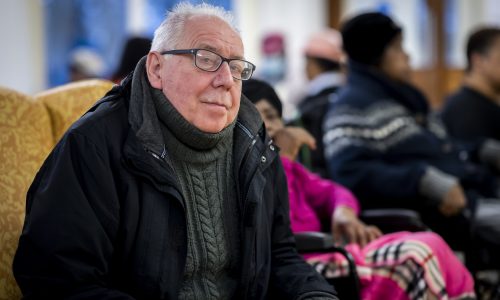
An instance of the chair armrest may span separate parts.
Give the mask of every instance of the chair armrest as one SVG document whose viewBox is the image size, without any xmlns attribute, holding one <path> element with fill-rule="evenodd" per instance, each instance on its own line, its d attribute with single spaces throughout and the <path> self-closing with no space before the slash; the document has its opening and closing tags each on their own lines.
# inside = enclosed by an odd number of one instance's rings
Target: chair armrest
<svg viewBox="0 0 500 300">
<path fill-rule="evenodd" d="M 299 253 L 304 253 L 319 252 L 328 251 L 334 246 L 333 237 L 329 234 L 324 233 L 320 232 L 302 232 L 298 233 L 295 233 L 296 246 Z"/>
<path fill-rule="evenodd" d="M 359 295 L 360 291 L 360 281 L 358 276 L 354 259 L 348 251 L 342 247 L 335 246 L 333 238 L 330 234 L 319 232 L 301 232 L 294 234 L 297 248 L 298 252 L 303 254 L 308 253 L 339 253 L 346 258 L 348 265 L 349 273 L 348 277 L 351 278 L 355 295 Z M 360 299 L 358 296 L 354 299 Z"/>
<path fill-rule="evenodd" d="M 426 231 L 430 229 L 422 222 L 419 214 L 413 210 L 405 209 L 372 209 L 361 212 L 360 219 L 367 224 L 374 225 L 380 228 L 381 232 L 388 233 L 399 231 L 409 231 L 413 232 L 420 231 Z"/>
</svg>

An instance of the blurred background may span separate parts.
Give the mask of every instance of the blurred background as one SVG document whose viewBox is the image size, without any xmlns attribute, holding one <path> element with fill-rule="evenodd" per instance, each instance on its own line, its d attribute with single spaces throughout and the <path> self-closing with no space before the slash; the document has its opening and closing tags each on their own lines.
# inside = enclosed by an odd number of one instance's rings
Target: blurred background
<svg viewBox="0 0 500 300">
<path fill-rule="evenodd" d="M 381 11 L 391 16 L 404 27 L 405 46 L 411 57 L 415 83 L 425 92 L 434 108 L 440 107 L 444 96 L 459 85 L 465 64 L 464 43 L 469 32 L 480 25 L 500 25 L 500 2 L 494 0 L 288 0 L 211 0 L 206 2 L 224 7 L 234 12 L 246 47 L 246 58 L 257 65 L 256 76 L 268 79 L 275 85 L 284 100 L 293 102 L 305 82 L 303 48 L 310 34 L 326 27 L 338 28 L 344 18 L 370 10 Z M 79 75 L 74 72 L 83 71 L 96 77 L 112 79 L 116 73 L 127 40 L 133 37 L 150 39 L 156 26 L 160 23 L 166 11 L 179 1 L 172 0 L 0 0 L 0 35 L 2 42 L 0 61 L 0 85 L 30 94 L 77 79 Z M 195 4 L 202 1 L 189 1 Z"/>
</svg>

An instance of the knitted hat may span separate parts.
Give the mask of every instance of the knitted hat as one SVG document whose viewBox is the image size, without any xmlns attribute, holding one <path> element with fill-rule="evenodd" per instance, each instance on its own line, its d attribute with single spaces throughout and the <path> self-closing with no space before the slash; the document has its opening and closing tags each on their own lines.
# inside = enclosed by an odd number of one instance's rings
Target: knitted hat
<svg viewBox="0 0 500 300">
<path fill-rule="evenodd" d="M 151 47 L 151 39 L 143 37 L 132 37 L 127 40 L 122 54 L 120 63 L 118 68 L 112 77 L 115 80 L 120 80 L 126 76 L 135 69 L 136 65 L 143 56 L 147 55 Z"/>
<path fill-rule="evenodd" d="M 280 117 L 282 116 L 282 104 L 280 99 L 275 91 L 272 86 L 265 82 L 260 80 L 254 79 L 244 80 L 242 87 L 242 92 L 251 102 L 255 104 L 265 98 L 278 112 Z"/>
<path fill-rule="evenodd" d="M 75 49 L 71 52 L 71 56 L 69 65 L 71 70 L 81 73 L 84 77 L 102 77 L 105 67 L 104 61 L 98 52 L 90 47 L 86 47 L 82 46 Z"/>
<path fill-rule="evenodd" d="M 332 29 L 327 29 L 320 32 L 313 34 L 308 41 L 304 50 L 306 56 L 324 59 L 335 62 L 344 62 L 344 54 L 342 48 L 342 37 L 340 33 L 336 30 Z"/>
<path fill-rule="evenodd" d="M 392 19 L 385 15 L 377 12 L 371 12 L 358 15 L 344 23 L 341 30 L 345 50 L 349 58 L 360 63 L 371 65 L 376 65 L 380 60 L 384 51 L 388 45 L 402 30 Z"/>
</svg>

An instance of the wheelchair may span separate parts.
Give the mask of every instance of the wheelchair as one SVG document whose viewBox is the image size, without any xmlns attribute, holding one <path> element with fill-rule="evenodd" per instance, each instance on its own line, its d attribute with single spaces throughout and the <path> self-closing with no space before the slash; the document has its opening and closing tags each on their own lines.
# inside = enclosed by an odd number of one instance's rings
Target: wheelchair
<svg viewBox="0 0 500 300">
<path fill-rule="evenodd" d="M 317 253 L 338 253 L 346 258 L 348 266 L 348 275 L 334 278 L 326 278 L 327 281 L 335 287 L 340 299 L 346 299 L 361 300 L 360 293 L 360 283 L 354 260 L 350 253 L 343 248 L 334 244 L 333 238 L 330 234 L 322 232 L 303 232 L 295 234 L 297 250 L 300 254 Z M 404 209 L 371 209 L 361 213 L 360 219 L 367 224 L 376 225 L 382 232 L 387 233 L 399 231 L 425 231 L 429 230 L 421 220 L 419 214 L 413 211 Z"/>
<path fill-rule="evenodd" d="M 338 253 L 347 259 L 349 275 L 335 278 L 326 278 L 327 281 L 335 287 L 340 299 L 346 299 L 361 300 L 360 291 L 360 283 L 353 257 L 343 247 L 335 245 L 333 238 L 330 234 L 326 232 L 301 232 L 295 234 L 296 244 L 299 254 L 322 253 Z M 481 241 L 473 241 L 474 247 L 466 251 L 459 250 L 458 253 L 462 253 L 465 258 L 465 264 L 474 278 L 477 300 L 500 300 L 500 259 L 490 251 L 486 251 L 481 245 Z M 375 225 L 385 234 L 400 231 L 408 231 L 412 232 L 423 231 L 430 231 L 429 227 L 425 225 L 418 213 L 412 210 L 404 209 L 370 209 L 361 213 L 360 219 L 367 224 Z"/>
</svg>

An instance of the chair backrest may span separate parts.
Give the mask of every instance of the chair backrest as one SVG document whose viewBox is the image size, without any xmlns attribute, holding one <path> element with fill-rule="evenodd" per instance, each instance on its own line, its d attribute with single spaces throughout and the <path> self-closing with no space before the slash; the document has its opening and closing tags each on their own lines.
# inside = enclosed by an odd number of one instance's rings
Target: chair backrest
<svg viewBox="0 0 500 300">
<path fill-rule="evenodd" d="M 19 299 L 21 294 L 12 273 L 12 263 L 24 221 L 26 193 L 36 173 L 56 143 L 71 124 L 75 121 L 112 87 L 112 82 L 103 80 L 86 80 L 57 87 L 38 94 L 33 97 L 8 89 L 0 87 L 0 299 Z"/>
<path fill-rule="evenodd" d="M 25 197 L 27 190 L 37 171 L 53 146 L 53 140 L 48 111 L 42 103 L 34 102 L 30 96 L 4 88 L 0 88 L 0 299 L 20 299 L 20 292 L 12 274 L 12 261 L 17 245 L 24 218 L 25 206 Z"/>
<path fill-rule="evenodd" d="M 74 122 L 82 115 L 113 86 L 112 82 L 105 80 L 93 79 L 74 82 L 59 87 L 53 88 L 35 95 L 36 101 L 41 101 L 47 108 L 50 115 L 53 138 L 56 143 L 73 122 Z"/>
</svg>

